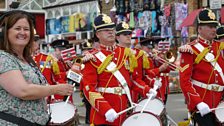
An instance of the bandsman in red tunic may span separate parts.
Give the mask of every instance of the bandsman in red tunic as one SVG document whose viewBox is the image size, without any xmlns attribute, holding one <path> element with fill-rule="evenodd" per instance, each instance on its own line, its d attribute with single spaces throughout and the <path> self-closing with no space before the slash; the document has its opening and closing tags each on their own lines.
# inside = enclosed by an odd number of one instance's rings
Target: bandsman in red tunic
<svg viewBox="0 0 224 126">
<path fill-rule="evenodd" d="M 34 60 L 42 73 L 46 79 L 49 84 L 51 85 L 55 85 L 56 83 L 55 78 L 54 80 L 54 75 L 58 73 L 58 70 L 55 69 L 58 69 L 57 60 L 57 59 L 50 55 L 42 52 L 40 52 L 38 53 L 34 56 L 33 55 Z M 55 100 L 54 96 L 53 95 L 47 99 L 48 103 L 50 103 Z"/>
<path fill-rule="evenodd" d="M 132 48 L 131 50 L 137 61 L 137 67 L 134 72 L 138 74 L 137 78 L 133 78 L 133 84 L 136 85 L 145 85 L 147 84 L 143 81 L 143 77 L 145 69 L 149 69 L 151 67 L 149 61 L 148 62 L 148 57 L 147 53 L 142 50 L 136 48 Z M 132 31 L 129 27 L 129 26 L 126 22 L 122 22 L 118 24 L 117 23 L 116 30 L 116 39 L 118 42 L 118 46 L 122 47 L 131 48 L 131 39 Z M 131 92 L 133 102 L 136 104 L 141 97 L 141 96 L 145 96 L 142 94 L 138 94 L 140 93 L 133 90 Z"/>
<path fill-rule="evenodd" d="M 55 74 L 54 72 L 58 73 L 56 72 L 58 71 L 54 71 L 52 70 L 58 68 L 57 61 L 57 59 L 51 55 L 48 54 L 43 52 L 40 52 L 39 49 L 38 49 L 33 57 L 35 62 L 36 62 L 37 65 L 45 77 L 50 85 L 54 85 L 55 84 L 55 80 L 53 75 Z M 39 45 L 35 45 L 38 46 L 35 48 L 39 48 Z M 37 42 L 34 44 L 38 44 Z"/>
<path fill-rule="evenodd" d="M 187 106 L 193 117 L 196 122 L 201 126 L 217 126 L 219 125 L 217 121 L 215 116 L 214 111 L 211 111 L 212 108 L 216 108 L 219 104 L 222 98 L 224 86 L 224 78 L 223 74 L 224 66 L 224 61 L 220 54 L 223 49 L 223 44 L 213 41 L 216 36 L 216 27 L 218 24 L 215 14 L 209 9 L 203 9 L 199 14 L 197 18 L 198 27 L 197 29 L 198 35 L 197 39 L 188 44 L 192 50 L 193 54 L 188 52 L 182 52 L 181 55 L 180 64 L 181 68 L 179 74 L 180 72 L 180 85 L 187 102 Z"/>
<path fill-rule="evenodd" d="M 109 16 L 103 14 L 96 17 L 94 21 L 96 35 L 99 39 L 100 44 L 100 48 L 89 51 L 94 57 L 90 60 L 85 63 L 85 67 L 82 71 L 83 77 L 83 91 L 85 96 L 92 106 L 90 117 L 90 123 L 93 125 L 109 125 L 120 126 L 126 117 L 126 113 L 117 114 L 128 107 L 128 100 L 133 106 L 131 97 L 130 90 L 134 90 L 138 91 L 143 92 L 144 95 L 152 90 L 147 86 L 140 86 L 134 85 L 131 81 L 130 73 L 132 73 L 135 79 L 134 67 L 135 68 L 137 63 L 134 56 L 131 52 L 130 48 L 122 47 L 116 45 L 115 39 L 115 35 L 114 24 L 111 20 Z M 154 96 L 156 95 L 156 91 L 150 94 Z"/>
<path fill-rule="evenodd" d="M 157 97 L 161 99 L 162 100 L 165 105 L 166 103 L 169 91 L 169 73 L 170 71 L 169 66 L 168 64 L 164 62 L 159 62 L 161 61 L 158 57 L 165 59 L 163 53 L 158 54 L 160 55 L 154 56 L 155 54 L 152 53 L 160 53 L 158 52 L 153 52 L 153 43 L 151 39 L 147 40 L 147 39 L 140 42 L 141 45 L 143 50 L 148 54 L 148 58 L 150 66 L 150 68 L 145 70 L 145 74 L 144 78 L 145 82 L 149 84 L 152 88 L 153 87 L 155 82 L 155 78 L 159 78 L 162 84 L 159 89 L 157 89 L 158 92 Z"/>
<path fill-rule="evenodd" d="M 65 49 L 69 46 L 69 42 L 66 40 L 56 40 L 54 41 L 50 44 L 54 49 L 55 50 L 52 55 L 57 59 L 56 65 L 57 63 L 58 68 L 54 68 L 53 70 L 54 74 L 54 79 L 57 85 L 58 84 L 64 84 L 68 83 L 67 72 L 70 68 L 67 63 L 64 62 L 61 55 L 61 51 Z M 67 96 L 54 95 L 56 101 L 57 100 L 62 100 L 60 101 L 64 100 L 65 101 L 67 97 Z M 70 95 L 69 100 L 72 104 L 73 102 L 72 95 L 71 97 Z"/>
</svg>

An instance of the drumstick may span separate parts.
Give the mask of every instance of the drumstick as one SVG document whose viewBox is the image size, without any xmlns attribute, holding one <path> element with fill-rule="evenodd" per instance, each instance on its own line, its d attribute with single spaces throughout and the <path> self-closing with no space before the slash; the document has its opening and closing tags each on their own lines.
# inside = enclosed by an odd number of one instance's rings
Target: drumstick
<svg viewBox="0 0 224 126">
<path fill-rule="evenodd" d="M 126 109 L 121 111 L 118 113 L 117 114 L 118 116 L 134 108 L 138 106 L 142 106 L 141 105 L 134 103 L 134 106 L 132 106 Z"/>
<path fill-rule="evenodd" d="M 68 96 L 65 102 L 65 104 L 67 104 L 69 100 L 69 99 L 72 94 Z M 77 83 L 73 83 L 73 87 L 75 88 L 75 84 Z"/>
<path fill-rule="evenodd" d="M 219 107 L 210 109 L 212 111 L 218 109 L 224 109 L 224 107 Z"/>
<path fill-rule="evenodd" d="M 219 109 L 224 109 L 224 107 L 216 107 L 218 108 L 214 108 L 210 109 L 211 111 Z M 200 111 L 195 112 L 198 113 L 200 113 Z"/>
<path fill-rule="evenodd" d="M 166 116 L 172 123 L 174 123 L 175 126 L 179 126 L 178 125 L 167 113 Z"/>
<path fill-rule="evenodd" d="M 152 95 L 150 95 L 143 107 L 141 111 L 142 114 L 144 110 L 145 109 L 149 102 L 152 98 Z M 158 86 L 156 85 L 154 85 L 153 89 L 156 90 L 158 89 Z"/>
</svg>

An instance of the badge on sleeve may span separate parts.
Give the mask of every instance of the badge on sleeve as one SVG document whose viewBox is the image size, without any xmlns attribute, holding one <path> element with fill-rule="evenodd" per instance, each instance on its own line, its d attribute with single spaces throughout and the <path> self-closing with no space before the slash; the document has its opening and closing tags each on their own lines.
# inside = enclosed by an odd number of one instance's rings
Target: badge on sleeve
<svg viewBox="0 0 224 126">
<path fill-rule="evenodd" d="M 89 91 L 90 89 L 88 85 L 86 86 L 85 87 L 86 91 Z"/>
</svg>

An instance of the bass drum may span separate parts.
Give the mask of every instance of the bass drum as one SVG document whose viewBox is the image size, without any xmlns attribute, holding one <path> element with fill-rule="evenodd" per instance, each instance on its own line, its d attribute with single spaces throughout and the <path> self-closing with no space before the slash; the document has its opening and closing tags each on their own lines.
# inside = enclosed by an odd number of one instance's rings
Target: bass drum
<svg viewBox="0 0 224 126">
<path fill-rule="evenodd" d="M 136 113 L 133 113 L 125 119 L 123 123 L 122 122 L 122 126 L 162 126 L 162 124 L 159 118 L 155 115 L 149 112 L 142 112 L 144 113 L 138 112 L 134 112 Z"/>
<path fill-rule="evenodd" d="M 168 122 L 167 121 L 166 112 L 165 107 L 162 101 L 163 100 L 161 100 L 157 98 L 154 99 L 149 101 L 144 111 L 152 113 L 155 115 L 159 117 L 162 122 L 163 125 L 166 126 Z M 139 106 L 138 106 L 132 111 L 136 112 L 140 112 L 147 101 L 149 99 L 142 99 L 144 100 L 140 100 L 139 104 L 138 102 Z"/>
<path fill-rule="evenodd" d="M 67 103 L 63 101 L 59 101 L 61 102 L 57 102 L 49 104 L 48 109 L 48 113 L 50 114 L 51 112 L 51 119 L 48 125 L 49 126 L 73 126 L 75 122 L 75 117 L 77 113 L 75 112 L 77 111 L 76 107 L 72 104 L 68 102 L 69 103 Z"/>
<path fill-rule="evenodd" d="M 219 122 L 224 124 L 224 101 L 220 103 L 220 104 L 216 107 L 221 109 L 216 109 L 215 112 L 216 117 Z"/>
</svg>

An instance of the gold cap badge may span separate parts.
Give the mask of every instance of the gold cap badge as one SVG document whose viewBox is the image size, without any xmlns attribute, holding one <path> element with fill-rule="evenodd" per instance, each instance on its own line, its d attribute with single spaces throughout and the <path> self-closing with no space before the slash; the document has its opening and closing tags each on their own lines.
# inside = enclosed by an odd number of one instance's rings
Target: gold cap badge
<svg viewBox="0 0 224 126">
<path fill-rule="evenodd" d="M 103 13 L 102 20 L 107 24 L 112 23 L 112 21 L 110 17 L 104 14 Z"/>
<path fill-rule="evenodd" d="M 208 16 L 209 18 L 213 20 L 215 20 L 216 16 L 215 16 L 214 12 L 213 12 L 210 10 L 209 9 Z"/>
<path fill-rule="evenodd" d="M 129 25 L 125 22 L 124 23 L 123 21 L 122 26 L 124 29 L 129 29 Z"/>
</svg>

